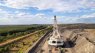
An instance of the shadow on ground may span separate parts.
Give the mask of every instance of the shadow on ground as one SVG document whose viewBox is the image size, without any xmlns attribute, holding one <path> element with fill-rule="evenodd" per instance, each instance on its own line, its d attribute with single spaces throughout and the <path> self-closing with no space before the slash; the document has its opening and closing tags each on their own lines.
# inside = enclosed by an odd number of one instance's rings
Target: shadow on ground
<svg viewBox="0 0 95 53">
<path fill-rule="evenodd" d="M 75 42 L 69 41 L 65 41 L 63 46 L 61 47 L 66 48 L 71 48 L 75 46 L 77 44 Z"/>
</svg>

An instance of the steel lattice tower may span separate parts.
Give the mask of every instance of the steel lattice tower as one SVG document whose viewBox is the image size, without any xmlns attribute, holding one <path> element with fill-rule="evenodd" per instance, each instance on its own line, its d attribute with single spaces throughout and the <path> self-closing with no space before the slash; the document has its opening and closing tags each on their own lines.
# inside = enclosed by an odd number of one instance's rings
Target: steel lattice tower
<svg viewBox="0 0 95 53">
<path fill-rule="evenodd" d="M 49 45 L 56 46 L 62 46 L 64 43 L 62 37 L 61 39 L 61 34 L 59 32 L 57 22 L 56 16 L 54 16 L 54 19 L 53 30 L 52 36 L 50 38 L 48 42 Z"/>
</svg>

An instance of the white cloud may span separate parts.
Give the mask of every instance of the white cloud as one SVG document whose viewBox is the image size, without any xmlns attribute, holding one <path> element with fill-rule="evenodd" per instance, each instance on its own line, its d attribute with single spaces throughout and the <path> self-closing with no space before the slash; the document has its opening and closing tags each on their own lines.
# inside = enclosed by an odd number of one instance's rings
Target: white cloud
<svg viewBox="0 0 95 53">
<path fill-rule="evenodd" d="M 39 14 L 41 13 L 33 15 L 34 14 L 32 14 L 20 12 L 16 14 L 13 14 L 5 13 L 2 11 L 0 11 L 0 13 L 2 12 L 5 14 L 1 16 L 1 14 L 0 15 L 0 25 L 4 24 L 2 25 L 7 24 L 48 24 L 53 23 L 53 15 L 52 17 L 50 16 L 51 17 L 44 15 L 46 14 Z M 58 22 L 59 23 L 64 23 L 62 24 L 67 23 L 72 23 L 85 22 L 83 23 L 88 22 L 95 22 L 92 20 L 95 20 L 90 17 L 94 17 L 93 18 L 95 17 L 95 13 L 94 13 L 87 15 L 83 15 L 79 17 L 77 15 L 76 17 L 72 16 L 73 17 L 67 16 L 57 16 Z M 89 18 L 89 19 L 88 20 L 88 18 Z M 91 19 L 90 20 L 90 18 L 91 18 Z"/>
<path fill-rule="evenodd" d="M 35 14 L 35 15 L 27 13 L 21 12 L 18 13 L 18 12 L 15 14 L 11 14 L 5 11 L 1 10 L 0 11 L 0 25 L 11 24 L 47 24 L 45 23 L 49 24 L 47 23 L 52 23 L 52 19 L 51 21 L 50 16 L 49 19 L 46 15 L 39 13 L 40 14 Z"/>
<path fill-rule="evenodd" d="M 45 14 L 41 14 L 41 13 L 33 15 L 33 14 L 26 13 L 22 12 L 18 12 L 18 10 L 16 14 L 11 14 L 5 11 L 1 10 L 0 13 L 0 25 L 4 24 L 2 25 L 7 24 L 49 24 L 53 23 L 53 18 L 52 20 L 53 16 L 46 16 Z M 64 16 L 57 16 L 58 22 L 59 23 L 66 23 L 67 21 L 72 22 L 70 21 L 72 18 Z"/>
<path fill-rule="evenodd" d="M 46 14 L 39 13 L 34 15 L 32 14 L 23 12 L 15 11 L 15 14 L 11 14 L 6 11 L 3 10 L 5 9 L 0 9 L 0 25 L 3 24 L 44 24 L 53 23 L 53 18 L 52 20 L 53 17 L 49 16 L 51 17 L 44 15 Z M 65 16 L 57 16 L 58 22 L 61 23 L 70 23 L 83 22 L 89 22 L 89 20 L 91 20 L 90 22 L 94 22 L 92 20 L 95 20 L 95 19 L 88 19 L 89 18 L 95 18 L 95 13 L 91 13 L 93 14 L 83 15 L 79 17 L 75 17 Z M 53 8 L 55 9 L 54 6 Z M 57 7 L 56 10 L 57 12 Z M 64 10 L 66 11 L 65 8 Z M 55 5 L 55 7 L 56 7 L 56 6 Z M 70 8 L 71 8 L 71 7 L 70 6 Z M 77 8 L 76 7 L 76 9 L 77 9 Z M 68 10 L 69 10 L 69 9 L 68 8 Z M 85 18 L 85 19 L 84 20 L 84 18 Z"/>
<path fill-rule="evenodd" d="M 64 11 L 62 12 L 68 11 L 66 12 L 76 11 L 74 10 L 78 11 L 78 9 L 83 8 L 95 8 L 95 1 L 93 0 L 7 0 L 5 1 L 4 1 L 6 6 L 19 9 L 24 9 L 30 7 L 35 7 L 39 9 L 40 10 L 47 9 L 51 9 L 55 12 L 59 12 Z"/>
<path fill-rule="evenodd" d="M 82 15 L 79 17 L 69 19 L 70 22 L 70 20 L 74 23 L 95 23 L 95 13 L 90 13 L 92 14 L 88 14 Z"/>
<path fill-rule="evenodd" d="M 79 18 L 95 18 L 95 13 L 91 13 L 91 14 L 84 15 Z"/>
<path fill-rule="evenodd" d="M 79 16 L 60 16 L 58 17 L 57 15 L 59 22 L 64 24 L 65 23 L 95 23 L 95 13 L 90 13 L 92 14 L 86 14 Z"/>
</svg>

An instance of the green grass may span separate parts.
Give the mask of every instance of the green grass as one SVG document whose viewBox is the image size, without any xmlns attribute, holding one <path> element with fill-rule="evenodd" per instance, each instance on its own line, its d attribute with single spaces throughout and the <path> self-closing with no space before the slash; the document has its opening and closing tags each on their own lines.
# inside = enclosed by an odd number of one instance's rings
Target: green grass
<svg viewBox="0 0 95 53">
<path fill-rule="evenodd" d="M 5 45 L 7 46 L 0 47 L 0 53 L 8 52 L 11 53 L 10 49 L 11 49 L 15 47 L 19 49 L 18 51 L 15 51 L 15 53 L 23 53 L 31 46 L 41 37 L 48 31 L 51 29 L 42 29 L 44 30 L 40 30 L 35 33 L 32 34 L 28 37 L 14 42 L 10 44 Z"/>
<path fill-rule="evenodd" d="M 47 27 L 46 25 L 7 25 L 3 26 L 0 26 L 0 42 L 3 42 L 9 39 L 11 39 L 21 36 L 31 33 L 35 31 L 43 29 Z"/>
<path fill-rule="evenodd" d="M 0 28 L 0 33 L 7 32 L 15 30 L 25 30 L 32 27 L 42 26 L 40 25 L 1 25 Z"/>
</svg>

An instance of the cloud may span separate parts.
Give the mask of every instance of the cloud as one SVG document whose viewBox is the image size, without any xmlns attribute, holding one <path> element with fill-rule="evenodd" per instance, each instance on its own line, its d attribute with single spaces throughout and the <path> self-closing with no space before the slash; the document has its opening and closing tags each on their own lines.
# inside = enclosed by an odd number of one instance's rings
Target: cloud
<svg viewBox="0 0 95 53">
<path fill-rule="evenodd" d="M 31 13 L 25 12 L 19 12 L 21 11 L 18 9 L 26 9 L 30 7 L 33 7 L 38 9 L 39 10 L 43 10 L 50 9 L 54 11 L 52 12 L 69 12 L 78 11 L 82 11 L 79 9 L 85 9 L 89 8 L 93 10 L 95 10 L 95 0 L 52 0 L 54 1 L 50 0 L 4 0 L 3 3 L 0 3 L 0 6 L 6 6 L 11 8 L 9 9 L 10 11 L 12 7 L 13 8 L 17 8 L 15 9 L 19 10 L 19 11 L 14 11 L 14 13 L 8 13 L 9 11 L 5 11 L 4 9 L 0 9 L 0 24 L 46 24 L 53 23 L 53 16 L 47 16 L 43 13 L 38 13 L 38 11 L 35 15 Z M 66 16 L 57 16 L 58 22 L 61 23 L 71 23 L 86 22 L 84 23 L 89 22 L 94 22 L 95 18 L 95 13 L 91 13 L 93 14 L 87 14 L 77 17 L 79 16 L 73 17 L 75 16 L 70 17 L 72 16 L 69 16 L 69 14 Z M 46 11 L 45 13 L 47 13 Z"/>
<path fill-rule="evenodd" d="M 81 18 L 95 18 L 95 13 L 90 14 L 81 16 Z"/>
<path fill-rule="evenodd" d="M 95 18 L 85 18 L 81 19 L 78 19 L 77 22 L 84 23 L 95 23 Z"/>
<path fill-rule="evenodd" d="M 95 13 L 90 13 L 92 14 L 81 15 L 83 16 L 78 17 L 74 20 L 72 20 L 76 23 L 79 23 L 77 22 L 82 23 L 95 23 Z"/>
<path fill-rule="evenodd" d="M 17 12 L 16 14 L 12 14 L 2 10 L 0 10 L 0 25 L 13 24 L 45 24 L 52 23 L 52 19 L 49 18 L 44 14 L 39 13 L 34 15 L 34 14 L 27 13 L 23 12 Z"/>
<path fill-rule="evenodd" d="M 57 18 L 59 21 L 59 23 L 64 23 L 62 24 L 67 23 L 95 23 L 95 13 L 90 13 L 92 14 L 86 14 L 79 16 L 57 16 Z"/>
<path fill-rule="evenodd" d="M 47 16 L 44 14 L 38 13 L 40 14 L 35 14 L 35 15 L 27 13 L 21 12 L 20 12 L 16 14 L 4 13 L 6 14 L 2 15 L 2 17 L 0 17 L 0 25 L 13 24 L 49 24 L 53 23 L 53 16 Z M 58 23 L 62 23 L 60 24 L 64 23 L 62 24 L 67 23 L 95 23 L 94 19 L 95 21 L 95 15 L 94 17 L 95 13 L 93 13 L 89 15 L 83 15 L 79 17 L 77 15 L 76 17 L 72 16 L 73 17 L 69 16 L 57 16 Z M 3 12 L 3 11 L 2 10 L 2 12 Z"/>
<path fill-rule="evenodd" d="M 12 8 L 21 9 L 27 9 L 29 7 L 34 7 L 39 9 L 37 10 L 51 9 L 55 12 L 63 12 L 61 11 L 66 12 L 79 11 L 82 7 L 83 9 L 90 8 L 95 8 L 95 1 L 93 0 L 51 0 L 53 1 L 49 0 L 5 0 L 4 3 L 4 5 Z"/>
<path fill-rule="evenodd" d="M 16 14 L 12 14 L 2 10 L 0 12 L 0 25 L 13 24 L 49 24 L 53 23 L 53 18 L 55 17 L 51 16 L 46 16 L 45 14 L 39 13 L 34 15 L 34 14 L 27 13 L 23 12 L 16 11 L 17 13 Z M 59 23 L 67 23 L 72 22 L 71 20 L 72 18 L 71 17 L 61 16 L 57 16 L 58 22 Z M 67 21 L 68 21 L 69 22 L 67 22 Z"/>
</svg>

